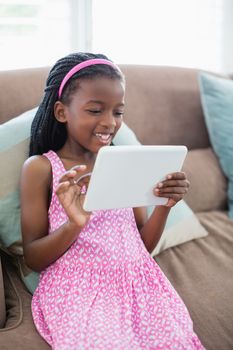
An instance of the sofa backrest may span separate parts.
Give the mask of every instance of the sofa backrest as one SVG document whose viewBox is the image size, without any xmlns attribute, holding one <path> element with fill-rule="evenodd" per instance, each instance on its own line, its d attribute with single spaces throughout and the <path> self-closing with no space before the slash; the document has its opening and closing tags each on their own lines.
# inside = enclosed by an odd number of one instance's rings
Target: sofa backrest
<svg viewBox="0 0 233 350">
<path fill-rule="evenodd" d="M 202 111 L 198 83 L 198 71 L 194 69 L 156 66 L 131 66 L 121 66 L 126 75 L 126 96 L 127 106 L 125 116 L 126 123 L 133 128 L 141 142 L 145 144 L 185 144 L 189 149 L 204 148 L 210 145 Z"/>
<path fill-rule="evenodd" d="M 49 71 L 49 67 L 44 67 L 40 68 L 34 68 L 18 70 L 6 71 L 0 71 L 0 92 L 1 90 L 0 99 L 0 124 L 15 117 L 29 109 L 33 108 L 38 104 L 42 97 L 46 78 Z"/>
<path fill-rule="evenodd" d="M 189 149 L 204 148 L 209 146 L 209 140 L 203 116 L 200 99 L 198 84 L 198 71 L 194 69 L 156 66 L 124 65 L 120 66 L 126 77 L 126 102 L 125 121 L 135 132 L 139 140 L 144 144 L 185 144 Z M 42 97 L 46 78 L 50 67 L 41 67 L 43 68 L 28 69 L 0 72 L 0 123 L 10 119 L 29 109 L 35 107 L 40 101 Z"/>
</svg>

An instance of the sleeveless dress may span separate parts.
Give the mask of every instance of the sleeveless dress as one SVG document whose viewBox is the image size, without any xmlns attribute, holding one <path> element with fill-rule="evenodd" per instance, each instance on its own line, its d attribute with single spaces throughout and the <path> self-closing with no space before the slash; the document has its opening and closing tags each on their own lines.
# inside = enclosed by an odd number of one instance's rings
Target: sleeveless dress
<svg viewBox="0 0 233 350">
<path fill-rule="evenodd" d="M 39 333 L 50 345 L 53 349 L 62 350 L 137 350 L 146 349 L 150 350 L 161 349 L 167 350 L 172 349 L 204 349 L 193 329 L 193 325 L 186 307 L 157 264 L 147 251 L 137 228 L 132 208 L 98 211 L 93 212 L 89 221 L 80 234 L 78 238 L 62 256 L 41 273 L 39 284 L 33 296 L 32 303 L 32 311 L 34 322 Z M 49 234 L 61 226 L 67 219 L 64 209 L 60 204 L 55 192 L 59 179 L 65 171 L 63 164 L 55 152 L 50 151 L 44 155 L 51 161 L 53 176 L 53 189 L 49 213 Z"/>
</svg>

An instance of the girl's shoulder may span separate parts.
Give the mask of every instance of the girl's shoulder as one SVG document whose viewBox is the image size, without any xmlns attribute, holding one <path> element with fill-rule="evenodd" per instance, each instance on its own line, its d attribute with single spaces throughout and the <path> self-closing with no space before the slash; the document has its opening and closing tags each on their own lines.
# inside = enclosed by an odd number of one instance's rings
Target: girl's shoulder
<svg viewBox="0 0 233 350">
<path fill-rule="evenodd" d="M 22 169 L 22 177 L 26 179 L 31 182 L 37 181 L 43 181 L 43 182 L 48 184 L 51 182 L 52 176 L 52 169 L 51 164 L 49 160 L 46 156 L 42 155 L 36 155 L 29 157 L 24 163 Z"/>
<path fill-rule="evenodd" d="M 36 171 L 34 170 L 41 172 L 51 171 L 51 164 L 49 160 L 46 156 L 42 155 L 35 155 L 28 158 L 27 158 L 23 165 L 23 168 L 25 168 L 29 170 L 30 171 Z"/>
</svg>

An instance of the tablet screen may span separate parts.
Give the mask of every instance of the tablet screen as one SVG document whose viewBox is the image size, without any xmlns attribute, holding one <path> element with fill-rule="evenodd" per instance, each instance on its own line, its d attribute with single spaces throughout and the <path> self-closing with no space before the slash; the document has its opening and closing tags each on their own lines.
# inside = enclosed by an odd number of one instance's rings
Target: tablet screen
<svg viewBox="0 0 233 350">
<path fill-rule="evenodd" d="M 105 146 L 100 149 L 97 155 L 95 164 L 90 179 L 84 201 L 83 208 L 87 211 L 101 210 L 119 208 L 148 206 L 155 205 L 162 205 L 167 203 L 167 198 L 157 197 L 154 195 L 153 190 L 157 183 L 165 179 L 166 175 L 181 170 L 187 151 L 186 146 L 165 146 L 139 145 L 133 146 Z"/>
</svg>

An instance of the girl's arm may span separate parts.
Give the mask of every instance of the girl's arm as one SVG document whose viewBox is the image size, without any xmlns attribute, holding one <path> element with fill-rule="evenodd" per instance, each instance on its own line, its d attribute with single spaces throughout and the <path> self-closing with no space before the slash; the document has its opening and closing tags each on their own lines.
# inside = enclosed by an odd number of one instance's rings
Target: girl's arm
<svg viewBox="0 0 233 350">
<path fill-rule="evenodd" d="M 26 263 L 29 267 L 36 271 L 41 271 L 65 253 L 78 236 L 86 221 L 81 222 L 71 215 L 67 221 L 58 229 L 48 235 L 49 225 L 48 220 L 49 196 L 52 179 L 52 172 L 50 163 L 46 157 L 42 156 L 35 156 L 28 159 L 25 163 L 22 170 L 20 189 L 21 203 L 21 221 L 24 255 Z M 59 189 L 60 191 L 59 195 L 63 196 L 65 182 L 62 182 Z"/>
<path fill-rule="evenodd" d="M 154 210 L 149 219 L 147 219 L 146 208 L 135 208 L 134 211 L 136 222 L 140 232 L 143 241 L 148 251 L 151 253 L 158 243 L 164 229 L 168 215 L 171 209 L 176 203 L 182 199 L 187 192 L 189 186 L 189 182 L 186 178 L 185 173 L 181 172 L 177 172 L 167 176 L 167 179 L 157 185 L 154 191 L 155 195 L 168 198 L 168 203 L 164 206 L 156 206 Z"/>
<path fill-rule="evenodd" d="M 164 229 L 166 223 L 167 217 L 170 211 L 170 208 L 163 206 L 157 206 L 154 210 L 149 219 L 147 217 L 146 208 L 134 208 L 134 212 L 137 225 L 143 241 L 150 254 L 154 249 L 159 241 Z"/>
</svg>

